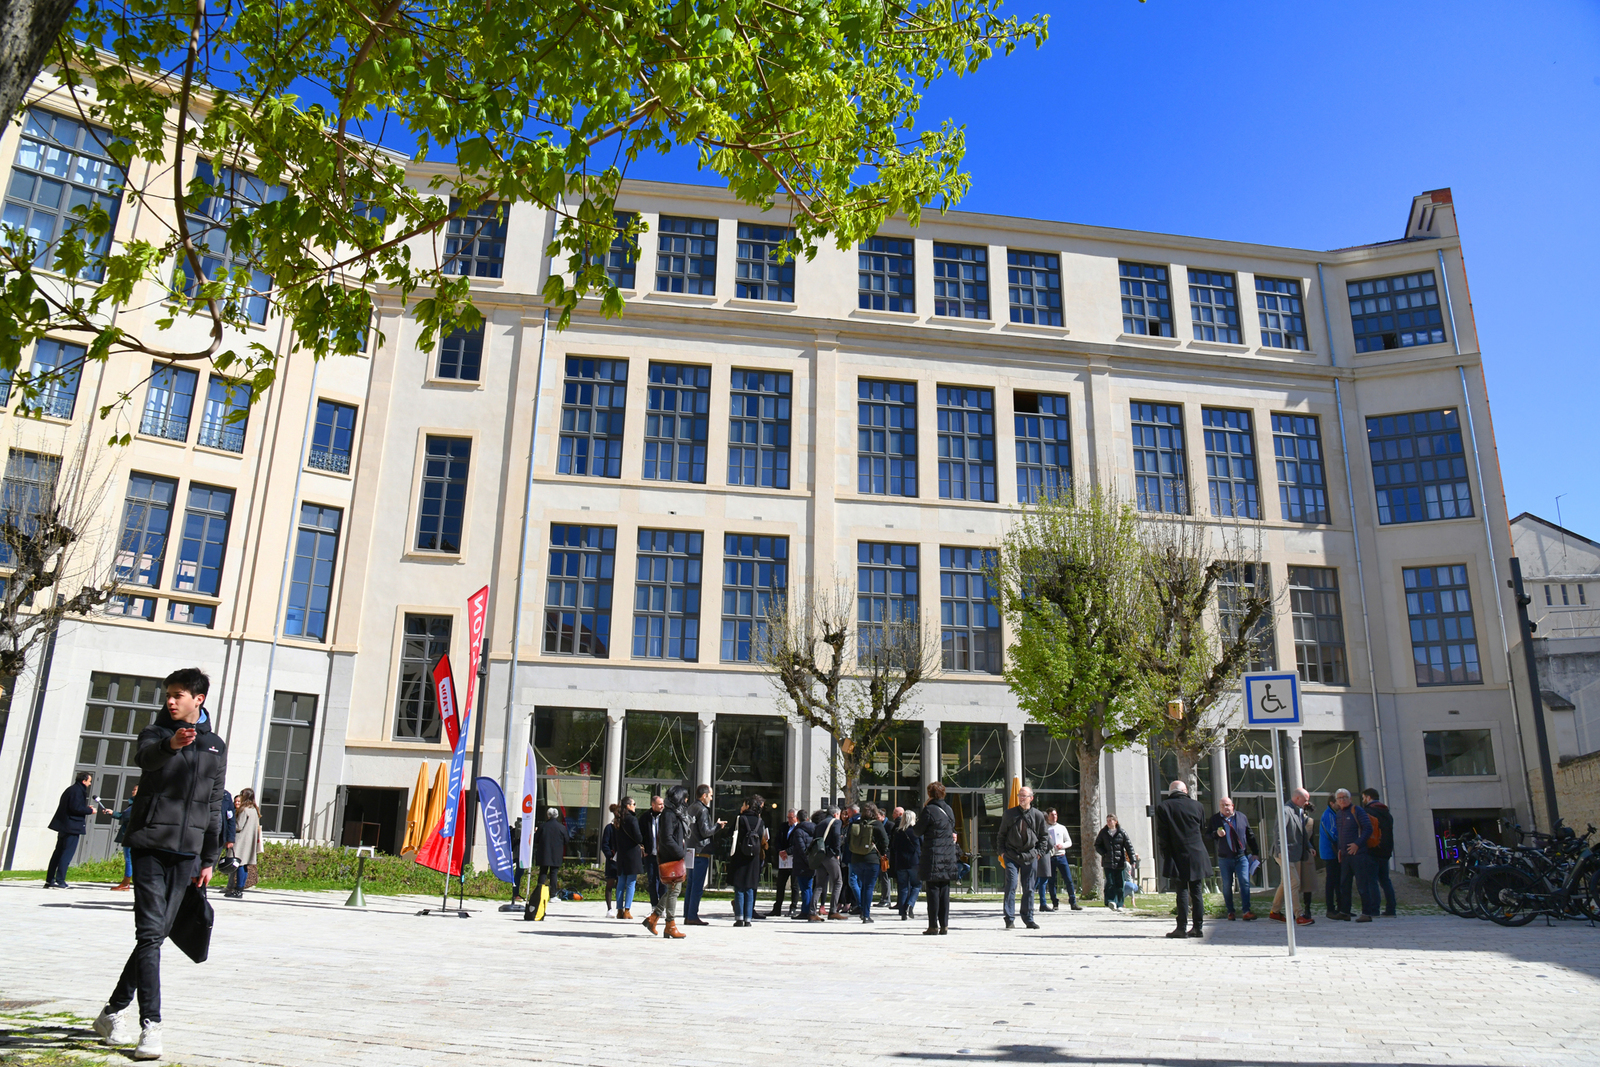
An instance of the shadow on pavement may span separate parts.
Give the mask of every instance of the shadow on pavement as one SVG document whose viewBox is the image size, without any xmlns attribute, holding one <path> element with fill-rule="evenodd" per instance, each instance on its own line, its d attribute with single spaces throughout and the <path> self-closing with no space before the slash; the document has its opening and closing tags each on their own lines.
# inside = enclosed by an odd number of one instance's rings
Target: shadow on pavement
<svg viewBox="0 0 1600 1067">
<path fill-rule="evenodd" d="M 101 1057 L 126 1058 L 126 1052 L 101 1046 L 95 1033 L 88 1027 L 40 1021 L 14 1026 L 0 1026 L 0 1052 L 6 1063 L 28 1063 L 47 1053 L 94 1053 L 96 1060 L 83 1062 L 105 1062 Z M 51 1058 L 46 1061 L 54 1064 L 57 1059 Z M 17 1058 L 9 1053 L 21 1053 Z M 74 1058 L 71 1062 L 81 1062 Z"/>
<path fill-rule="evenodd" d="M 1010 1063 L 1096 1064 L 1121 1064 L 1130 1067 L 1239 1067 L 1242 1063 L 1264 1067 L 1429 1067 L 1423 1064 L 1394 1061 L 1383 1062 L 1368 1060 L 1338 1061 L 1328 1059 L 1305 1061 L 1241 1059 L 1231 1057 L 1227 1059 L 1147 1056 L 1113 1057 L 1100 1054 L 1077 1056 L 1060 1047 L 1033 1045 L 1000 1046 L 990 1051 L 962 1050 L 952 1053 L 906 1052 L 894 1053 L 895 1058 L 943 1061 Z M 1490 1066 L 1455 1062 L 1451 1067 L 1486 1067 Z"/>
</svg>

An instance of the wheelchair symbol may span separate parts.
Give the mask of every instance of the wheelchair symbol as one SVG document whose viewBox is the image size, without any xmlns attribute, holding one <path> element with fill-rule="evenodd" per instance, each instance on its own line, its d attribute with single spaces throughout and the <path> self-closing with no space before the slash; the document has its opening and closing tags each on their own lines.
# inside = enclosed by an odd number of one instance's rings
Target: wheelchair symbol
<svg viewBox="0 0 1600 1067">
<path fill-rule="evenodd" d="M 1270 714 L 1281 712 L 1285 707 L 1282 701 L 1272 692 L 1270 683 L 1263 683 L 1264 693 L 1258 704 L 1263 713 Z"/>
</svg>

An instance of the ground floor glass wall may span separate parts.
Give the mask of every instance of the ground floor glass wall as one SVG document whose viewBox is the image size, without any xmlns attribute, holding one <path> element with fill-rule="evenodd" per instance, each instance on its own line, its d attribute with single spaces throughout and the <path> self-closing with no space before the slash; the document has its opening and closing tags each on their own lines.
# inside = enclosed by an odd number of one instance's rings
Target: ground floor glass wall
<svg viewBox="0 0 1600 1067">
<path fill-rule="evenodd" d="M 947 800 L 955 814 L 958 842 L 962 863 L 966 866 L 961 881 L 970 888 L 993 888 L 1003 884 L 997 854 L 998 832 L 1009 795 L 1006 778 L 1006 733 L 1002 725 L 945 723 L 940 728 L 940 779 L 947 787 Z"/>
<path fill-rule="evenodd" d="M 692 789 L 697 743 L 698 719 L 693 714 L 629 711 L 624 718 L 622 794 L 634 798 L 639 813 L 648 811 L 651 795 L 664 795 L 672 786 L 680 784 Z"/>
<path fill-rule="evenodd" d="M 924 797 L 921 790 L 923 734 L 921 724 L 909 722 L 892 725 L 878 746 L 865 760 L 861 769 L 861 795 L 863 800 L 872 802 L 888 813 L 900 806 L 910 811 L 920 811 Z"/>
<path fill-rule="evenodd" d="M 543 822 L 547 809 L 556 808 L 565 822 L 569 837 L 566 854 L 569 859 L 594 860 L 598 855 L 599 835 L 608 817 L 606 800 L 602 795 L 607 717 L 603 709 L 540 707 L 535 710 L 532 739 L 536 777 L 535 822 Z"/>
</svg>

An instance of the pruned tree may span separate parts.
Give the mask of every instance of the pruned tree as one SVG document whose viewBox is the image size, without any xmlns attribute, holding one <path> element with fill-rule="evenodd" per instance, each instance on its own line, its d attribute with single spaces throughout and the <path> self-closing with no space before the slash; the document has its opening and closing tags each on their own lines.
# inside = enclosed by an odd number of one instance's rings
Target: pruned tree
<svg viewBox="0 0 1600 1067">
<path fill-rule="evenodd" d="M 1182 516 L 1147 517 L 1141 525 L 1146 619 L 1140 627 L 1139 652 L 1147 707 L 1162 714 L 1173 701 L 1181 701 L 1181 715 L 1158 717 L 1148 737 L 1152 747 L 1168 747 L 1177 755 L 1178 777 L 1188 783 L 1191 796 L 1198 796 L 1198 764 L 1225 735 L 1243 674 L 1258 660 L 1270 656 L 1273 598 L 1262 561 L 1262 533 L 1258 524 L 1232 519 L 1219 523 Z"/>
<path fill-rule="evenodd" d="M 837 582 L 824 591 L 805 590 L 771 598 L 753 641 L 753 658 L 766 672 L 787 715 L 802 723 L 826 731 L 836 742 L 845 798 L 853 801 L 858 794 L 862 770 L 894 724 L 909 715 L 915 690 L 940 671 L 941 648 L 918 614 L 910 613 L 883 621 L 857 622 L 857 591 L 847 583 Z"/>
<path fill-rule="evenodd" d="M 1136 512 L 1100 489 L 1061 492 L 1024 505 L 1000 545 L 991 581 L 1012 638 L 1004 675 L 1021 708 L 1055 737 L 1073 740 L 1079 764 L 1079 840 L 1089 846 L 1105 819 L 1100 770 L 1102 752 L 1127 746 L 1144 736 L 1151 725 L 1149 704 L 1143 700 L 1138 631 L 1145 618 L 1142 549 Z M 1104 886 L 1101 866 L 1084 861 L 1084 887 L 1099 892 Z"/>
</svg>

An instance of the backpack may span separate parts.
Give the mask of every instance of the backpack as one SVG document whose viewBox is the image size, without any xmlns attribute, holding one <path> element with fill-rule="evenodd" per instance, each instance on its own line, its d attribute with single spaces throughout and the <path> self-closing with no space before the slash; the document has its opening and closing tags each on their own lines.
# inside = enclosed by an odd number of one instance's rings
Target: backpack
<svg viewBox="0 0 1600 1067">
<path fill-rule="evenodd" d="M 735 849 L 735 855 L 746 858 L 752 858 L 760 855 L 761 847 L 761 825 L 758 821 L 756 830 L 749 830 L 741 824 Z"/>
<path fill-rule="evenodd" d="M 1006 834 L 1005 844 L 1007 848 L 1018 853 L 1025 853 L 1030 851 L 1036 846 L 1036 834 L 1028 822 L 1027 813 L 1019 813 L 1019 817 L 1011 824 Z"/>
<path fill-rule="evenodd" d="M 851 853 L 857 856 L 865 856 L 875 850 L 873 830 L 872 824 L 863 820 L 851 824 L 849 835 L 849 845 Z"/>
<path fill-rule="evenodd" d="M 1378 848 L 1382 841 L 1382 831 L 1381 826 L 1377 818 L 1370 813 L 1367 813 L 1371 828 L 1371 832 L 1366 840 L 1366 846 L 1369 851 Z"/>
<path fill-rule="evenodd" d="M 818 830 L 805 850 L 805 860 L 813 870 L 820 870 L 826 863 L 829 857 L 826 840 L 835 820 L 830 818 L 826 824 Z"/>
</svg>

